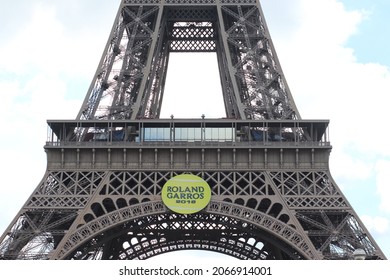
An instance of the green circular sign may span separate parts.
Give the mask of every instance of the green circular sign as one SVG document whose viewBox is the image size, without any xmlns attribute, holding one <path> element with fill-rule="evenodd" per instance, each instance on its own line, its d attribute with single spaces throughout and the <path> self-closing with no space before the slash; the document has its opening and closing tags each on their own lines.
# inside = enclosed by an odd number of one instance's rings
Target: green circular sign
<svg viewBox="0 0 390 280">
<path fill-rule="evenodd" d="M 190 174 L 181 174 L 183 175 L 178 175 L 172 178 L 165 183 L 162 190 L 162 200 L 165 205 L 171 210 L 177 213 L 182 214 L 192 214 L 198 212 L 203 209 L 207 206 L 211 198 L 211 189 L 207 182 L 200 177 Z"/>
</svg>

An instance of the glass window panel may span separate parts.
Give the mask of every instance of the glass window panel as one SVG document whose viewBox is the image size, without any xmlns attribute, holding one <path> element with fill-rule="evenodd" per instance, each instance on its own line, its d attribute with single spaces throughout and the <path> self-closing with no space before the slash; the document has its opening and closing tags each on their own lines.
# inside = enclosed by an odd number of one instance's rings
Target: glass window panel
<svg viewBox="0 0 390 280">
<path fill-rule="evenodd" d="M 195 128 L 189 128 L 188 131 L 188 141 L 195 141 Z"/>
<path fill-rule="evenodd" d="M 165 141 L 169 141 L 170 139 L 170 128 L 163 128 L 163 136 Z"/>
<path fill-rule="evenodd" d="M 144 141 L 149 141 L 150 137 L 150 129 L 149 128 L 145 128 L 144 131 L 144 137 L 143 135 Z"/>
<path fill-rule="evenodd" d="M 201 141 L 202 139 L 202 135 L 201 128 L 194 128 L 195 137 L 194 135 L 195 142 L 196 141 Z"/>
<path fill-rule="evenodd" d="M 178 141 L 182 141 L 183 135 L 183 133 L 182 128 L 175 128 L 175 140 Z"/>
<path fill-rule="evenodd" d="M 205 141 L 218 141 L 222 142 L 229 141 L 234 141 L 234 128 L 219 127 L 207 127 L 203 129 L 203 137 Z M 202 128 L 198 127 L 182 127 L 174 129 L 174 141 L 202 141 Z M 170 128 L 164 128 L 144 128 L 144 141 L 170 141 Z"/>
</svg>

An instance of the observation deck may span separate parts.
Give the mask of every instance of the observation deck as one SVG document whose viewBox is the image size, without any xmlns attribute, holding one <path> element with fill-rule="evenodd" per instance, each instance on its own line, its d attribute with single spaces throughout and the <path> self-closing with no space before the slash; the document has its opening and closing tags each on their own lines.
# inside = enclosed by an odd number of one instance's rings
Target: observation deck
<svg viewBox="0 0 390 280">
<path fill-rule="evenodd" d="M 328 166 L 328 156 L 331 148 L 329 140 L 329 120 L 260 120 L 210 119 L 170 119 L 110 120 L 48 120 L 48 137 L 45 148 L 48 153 L 49 168 L 73 168 L 124 169 L 192 169 L 197 170 L 205 168 L 210 169 L 222 169 L 295 168 L 299 167 L 310 168 L 323 168 Z"/>
</svg>

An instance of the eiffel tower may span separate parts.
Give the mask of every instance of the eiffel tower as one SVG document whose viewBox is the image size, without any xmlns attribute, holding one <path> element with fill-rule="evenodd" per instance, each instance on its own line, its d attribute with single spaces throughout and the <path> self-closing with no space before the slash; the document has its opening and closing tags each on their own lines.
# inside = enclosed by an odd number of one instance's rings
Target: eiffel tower
<svg viewBox="0 0 390 280">
<path fill-rule="evenodd" d="M 123 0 L 121 4 L 97 70 L 80 110 L 75 120 L 47 120 L 50 136 L 45 146 L 47 157 L 47 170 L 40 182 L 0 239 L 0 259 L 147 259 L 160 254 L 180 250 L 209 250 L 242 259 L 351 259 L 356 250 L 364 250 L 367 259 L 387 259 L 384 255 L 331 176 L 329 168 L 330 146 L 327 120 L 305 120 L 300 117 L 277 57 L 259 2 L 255 0 Z M 173 52 L 215 52 L 217 57 L 226 118 L 210 119 L 203 116 L 198 119 L 160 119 L 169 55 Z M 194 178 L 210 188 L 210 196 L 204 205 L 189 211 L 203 194 L 200 185 L 189 187 L 173 184 L 183 177 L 186 185 Z M 163 192 L 167 185 L 173 200 L 173 205 L 164 201 Z"/>
</svg>

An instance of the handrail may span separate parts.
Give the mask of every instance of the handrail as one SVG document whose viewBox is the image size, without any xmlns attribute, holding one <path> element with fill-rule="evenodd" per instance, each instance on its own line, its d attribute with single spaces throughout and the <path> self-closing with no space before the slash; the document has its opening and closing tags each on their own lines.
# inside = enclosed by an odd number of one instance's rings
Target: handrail
<svg viewBox="0 0 390 280">
<path fill-rule="evenodd" d="M 239 147 L 285 147 L 289 148 L 298 147 L 331 147 L 330 141 L 293 141 L 289 142 L 283 141 L 238 141 L 198 141 L 194 142 L 190 141 L 145 141 L 141 142 L 119 141 L 91 141 L 87 142 L 79 141 L 46 141 L 46 147 L 71 147 L 75 146 L 80 147 L 123 147 L 123 146 L 131 148 L 132 147 L 136 148 L 147 147 Z"/>
</svg>

